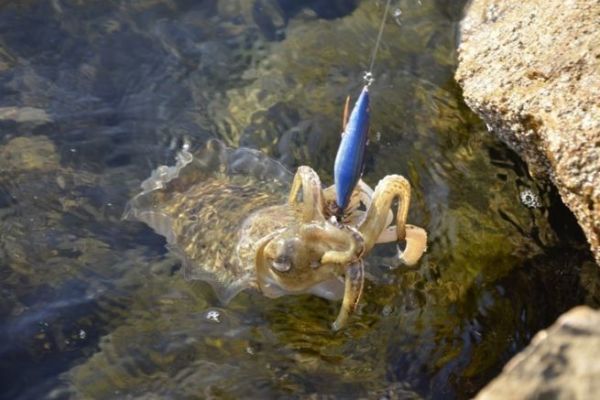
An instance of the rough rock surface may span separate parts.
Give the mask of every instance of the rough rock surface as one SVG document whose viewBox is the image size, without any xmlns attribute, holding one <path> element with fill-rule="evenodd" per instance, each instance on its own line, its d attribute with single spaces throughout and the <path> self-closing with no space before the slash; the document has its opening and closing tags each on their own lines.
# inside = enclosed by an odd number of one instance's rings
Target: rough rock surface
<svg viewBox="0 0 600 400">
<path fill-rule="evenodd" d="M 482 400 L 505 399 L 593 399 L 600 393 L 600 353 L 600 312 L 581 305 L 562 315 L 555 324 L 548 329 L 538 333 L 527 348 L 512 359 L 504 368 L 502 374 L 485 387 L 475 399 Z"/>
<path fill-rule="evenodd" d="M 459 65 L 456 76 L 463 88 L 466 103 L 482 117 L 490 129 L 522 156 L 528 164 L 533 175 L 539 178 L 549 177 L 558 188 L 564 202 L 575 214 L 587 237 L 597 261 L 600 265 L 600 0 L 472 0 L 461 24 L 461 42 L 459 50 Z"/>
</svg>

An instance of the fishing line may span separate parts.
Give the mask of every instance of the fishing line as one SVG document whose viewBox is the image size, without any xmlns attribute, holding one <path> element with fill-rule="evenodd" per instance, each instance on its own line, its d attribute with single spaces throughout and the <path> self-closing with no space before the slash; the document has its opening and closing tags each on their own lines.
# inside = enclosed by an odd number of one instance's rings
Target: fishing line
<svg viewBox="0 0 600 400">
<path fill-rule="evenodd" d="M 383 32 L 387 15 L 390 7 L 391 0 L 387 0 L 380 26 L 374 49 L 373 50 L 370 63 L 369 69 L 365 73 L 363 78 L 367 86 L 370 86 L 374 80 L 373 74 L 373 70 L 376 57 L 382 37 Z"/>
</svg>

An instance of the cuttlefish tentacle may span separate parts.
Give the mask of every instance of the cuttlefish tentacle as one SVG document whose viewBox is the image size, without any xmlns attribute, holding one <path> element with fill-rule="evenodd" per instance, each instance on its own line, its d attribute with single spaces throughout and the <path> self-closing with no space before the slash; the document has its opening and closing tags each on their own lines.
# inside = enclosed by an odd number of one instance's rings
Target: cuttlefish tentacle
<svg viewBox="0 0 600 400">
<path fill-rule="evenodd" d="M 406 244 L 405 250 L 400 253 L 400 258 L 403 263 L 410 266 L 416 264 L 426 250 L 427 244 L 427 232 L 422 228 L 410 224 L 406 224 L 406 234 L 405 238 Z M 396 226 L 390 226 L 381 233 L 377 239 L 376 244 L 393 242 L 397 240 L 397 235 Z"/>
<path fill-rule="evenodd" d="M 356 229 L 349 226 L 346 226 L 344 230 L 345 240 L 346 247 L 342 250 L 330 250 L 324 253 L 320 260 L 322 264 L 333 264 L 346 265 L 353 262 L 357 259 L 362 257 L 365 251 L 364 240 L 361 234 Z"/>
<path fill-rule="evenodd" d="M 364 220 L 358 230 L 363 234 L 365 242 L 365 251 L 368 252 L 377 243 L 383 243 L 395 241 L 401 242 L 406 241 L 406 248 L 400 255 L 400 259 L 404 264 L 413 265 L 418 261 L 426 249 L 427 237 L 426 231 L 419 227 L 405 224 L 410 203 L 410 184 L 404 177 L 397 175 L 389 175 L 380 181 L 374 191 L 371 203 Z M 396 225 L 389 226 L 391 222 L 389 218 L 392 203 L 396 198 L 400 199 L 396 216 Z"/>
<path fill-rule="evenodd" d="M 374 191 L 370 207 L 364 220 L 359 226 L 359 230 L 363 236 L 365 241 L 365 248 L 366 252 L 370 251 L 377 241 L 380 234 L 387 228 L 388 222 L 388 213 L 395 199 L 399 199 L 398 209 L 396 215 L 396 237 L 398 241 L 404 241 L 406 236 L 406 228 L 405 228 L 410 200 L 410 184 L 404 177 L 397 175 L 389 175 L 379 181 Z"/>
<path fill-rule="evenodd" d="M 300 166 L 295 174 L 288 200 L 288 203 L 292 206 L 299 206 L 302 210 L 302 222 L 307 222 L 324 219 L 323 213 L 324 205 L 323 193 L 320 179 L 316 172 L 311 168 L 307 166 Z M 302 188 L 302 205 L 298 200 L 298 194 Z"/>
<path fill-rule="evenodd" d="M 427 232 L 422 228 L 412 225 L 406 225 L 406 246 L 400 255 L 400 260 L 405 264 L 411 266 L 416 264 L 427 249 Z"/>
<path fill-rule="evenodd" d="M 360 189 L 361 200 L 368 210 L 371 204 L 374 194 L 374 190 L 366 183 L 361 179 L 358 184 L 358 188 Z M 393 221 L 393 214 L 391 208 L 387 212 L 387 216 L 385 226 L 389 226 Z M 379 244 L 379 241 L 375 242 Z"/>
<path fill-rule="evenodd" d="M 338 331 L 346 325 L 350 314 L 351 314 L 355 311 L 361 297 L 364 285 L 364 265 L 362 260 L 358 260 L 346 267 L 345 276 L 345 285 L 343 301 L 338 315 L 332 326 L 333 331 Z"/>
</svg>

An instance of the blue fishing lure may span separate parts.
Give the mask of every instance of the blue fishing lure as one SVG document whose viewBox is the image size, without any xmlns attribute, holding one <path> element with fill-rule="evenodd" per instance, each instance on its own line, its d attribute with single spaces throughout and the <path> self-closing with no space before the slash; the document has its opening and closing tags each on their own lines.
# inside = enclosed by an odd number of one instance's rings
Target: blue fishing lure
<svg viewBox="0 0 600 400">
<path fill-rule="evenodd" d="M 369 128 L 369 99 L 368 86 L 364 86 L 361 93 L 354 106 L 344 129 L 336 157 L 334 167 L 334 181 L 336 192 L 336 201 L 340 215 L 347 206 L 352 193 L 362 173 Z"/>
</svg>

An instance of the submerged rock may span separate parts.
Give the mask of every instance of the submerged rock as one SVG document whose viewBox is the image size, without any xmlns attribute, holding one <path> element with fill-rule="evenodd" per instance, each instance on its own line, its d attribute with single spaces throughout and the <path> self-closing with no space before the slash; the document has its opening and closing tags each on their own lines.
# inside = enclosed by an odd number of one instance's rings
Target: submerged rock
<svg viewBox="0 0 600 400">
<path fill-rule="evenodd" d="M 490 129 L 523 157 L 535 177 L 549 177 L 557 187 L 564 202 L 576 216 L 586 235 L 596 259 L 600 264 L 600 118 L 600 76 L 598 65 L 600 54 L 600 32 L 598 28 L 599 2 L 582 0 L 562 1 L 473 0 L 461 25 L 462 40 L 456 77 L 463 88 L 466 103 L 482 117 Z"/>
<path fill-rule="evenodd" d="M 45 123 L 52 122 L 50 117 L 45 110 L 37 108 L 31 107 L 0 107 L 0 121 L 8 120 L 12 120 L 18 123 L 32 123 L 36 125 L 40 125 Z"/>
<path fill-rule="evenodd" d="M 538 333 L 527 348 L 516 356 L 506 365 L 502 374 L 482 390 L 476 398 L 480 400 L 501 399 L 540 399 L 544 398 L 563 399 L 594 399 L 600 391 L 600 362 L 600 312 L 581 305 L 560 317 L 556 323 L 548 329 Z"/>
<path fill-rule="evenodd" d="M 59 157 L 55 146 L 51 140 L 44 136 L 37 136 L 35 137 L 15 137 L 2 146 L 0 146 L 0 168 L 3 172 L 14 171 L 53 170 L 59 167 Z"/>
</svg>

